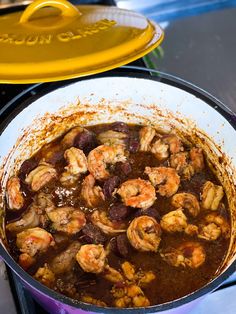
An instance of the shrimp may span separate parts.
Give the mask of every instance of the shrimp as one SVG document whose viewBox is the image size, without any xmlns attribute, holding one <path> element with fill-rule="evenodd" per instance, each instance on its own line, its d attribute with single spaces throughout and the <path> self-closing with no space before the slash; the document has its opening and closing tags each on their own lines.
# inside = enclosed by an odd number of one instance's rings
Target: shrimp
<svg viewBox="0 0 236 314">
<path fill-rule="evenodd" d="M 169 146 L 167 144 L 163 143 L 161 139 L 157 139 L 152 145 L 151 150 L 150 148 L 151 153 L 153 153 L 158 160 L 162 160 L 168 158 L 169 154 Z"/>
<path fill-rule="evenodd" d="M 150 146 L 152 141 L 156 134 L 156 130 L 153 128 L 149 126 L 146 126 L 142 128 L 139 133 L 140 141 L 140 151 L 144 151 L 145 152 L 150 151 Z"/>
<path fill-rule="evenodd" d="M 55 209 L 55 205 L 54 205 L 52 196 L 51 194 L 47 194 L 43 192 L 41 192 L 37 194 L 35 200 L 35 207 L 37 207 L 37 212 L 38 214 L 43 213 L 46 211 L 47 213 L 54 209 Z"/>
<path fill-rule="evenodd" d="M 17 246 L 23 254 L 20 255 L 19 260 L 20 265 L 24 268 L 28 268 L 30 266 L 35 262 L 34 258 L 38 253 L 45 252 L 49 247 L 54 245 L 55 243 L 53 238 L 52 235 L 43 229 L 38 227 L 34 228 L 31 228 L 23 231 L 17 234 L 16 243 Z"/>
<path fill-rule="evenodd" d="M 57 172 L 50 164 L 43 162 L 42 163 L 28 174 L 25 180 L 26 183 L 31 185 L 31 189 L 35 192 L 36 192 L 42 188 L 45 185 L 52 180 L 52 179 L 57 177 Z"/>
<path fill-rule="evenodd" d="M 174 167 L 178 173 L 183 179 L 190 180 L 191 178 L 194 174 L 194 168 L 190 162 L 189 164 L 188 156 L 189 158 L 189 154 L 186 152 L 181 152 L 179 153 L 178 153 L 171 155 L 170 160 L 170 165 L 173 169 Z"/>
<path fill-rule="evenodd" d="M 193 236 L 198 235 L 199 230 L 198 226 L 192 224 L 188 224 L 184 231 L 187 235 Z"/>
<path fill-rule="evenodd" d="M 124 182 L 117 191 L 117 192 L 121 197 L 126 206 L 130 206 L 136 208 L 146 209 L 153 205 L 156 199 L 156 194 L 155 189 L 149 181 L 143 180 L 139 178 L 137 179 L 132 179 Z"/>
<path fill-rule="evenodd" d="M 106 264 L 106 253 L 103 246 L 101 244 L 97 245 L 93 244 L 85 244 L 87 245 L 82 245 L 77 254 L 76 255 L 76 259 L 79 264 L 84 271 L 87 272 L 95 273 L 97 274 L 103 272 L 104 269 Z"/>
<path fill-rule="evenodd" d="M 10 223 L 6 226 L 7 230 L 14 233 L 18 233 L 28 228 L 33 228 L 39 226 L 39 225 L 44 226 L 49 222 L 47 217 L 46 212 L 50 212 L 51 210 L 55 209 L 55 206 L 52 200 L 52 196 L 43 192 L 39 192 L 34 199 L 34 201 L 30 207 L 25 211 L 20 219 L 11 223 Z"/>
<path fill-rule="evenodd" d="M 106 234 L 111 234 L 122 233 L 126 231 L 126 229 L 124 229 L 124 224 L 123 224 L 119 222 L 110 221 L 108 218 L 107 213 L 104 211 L 99 211 L 97 210 L 93 212 L 91 216 L 91 220 L 94 225 L 98 227 Z"/>
<path fill-rule="evenodd" d="M 63 138 L 61 142 L 62 145 L 64 149 L 67 148 L 69 148 L 73 146 L 74 145 L 74 141 L 77 135 L 85 130 L 83 129 L 85 128 L 79 127 L 81 126 L 77 126 L 69 130 Z"/>
<path fill-rule="evenodd" d="M 182 210 L 183 209 L 177 209 L 179 210 L 172 211 L 163 216 L 160 223 L 162 229 L 168 232 L 180 232 L 184 231 L 187 226 L 187 218 L 184 214 Z"/>
<path fill-rule="evenodd" d="M 166 158 L 169 156 L 169 152 L 172 154 L 178 153 L 183 150 L 183 145 L 180 139 L 174 134 L 170 134 L 161 136 L 161 135 L 156 132 L 156 129 L 150 126 L 146 126 L 141 129 L 139 134 L 140 138 L 140 151 L 145 151 L 145 152 L 149 151 L 153 153 L 157 159 L 161 160 Z M 155 137 L 157 137 L 157 138 L 153 144 L 152 142 Z"/>
<path fill-rule="evenodd" d="M 104 278 L 113 283 L 125 282 L 123 281 L 125 280 L 123 276 L 120 272 L 113 268 L 108 265 L 105 266 L 104 274 Z"/>
<path fill-rule="evenodd" d="M 194 174 L 194 170 L 191 164 L 189 164 L 185 167 L 184 168 L 181 175 L 183 179 L 190 180 L 191 178 Z"/>
<path fill-rule="evenodd" d="M 86 222 L 85 214 L 79 209 L 71 207 L 59 207 L 61 208 L 56 208 L 56 209 L 47 213 L 49 219 L 53 222 L 52 226 L 55 230 L 64 232 L 69 234 L 73 234 L 77 233 L 85 226 Z"/>
<path fill-rule="evenodd" d="M 205 250 L 201 244 L 197 242 L 184 242 L 184 243 L 180 245 L 176 248 L 170 248 L 163 251 L 160 254 L 164 261 L 165 261 L 170 265 L 176 267 L 182 266 L 185 267 L 187 266 L 191 268 L 197 268 L 199 267 L 205 262 L 206 256 Z"/>
<path fill-rule="evenodd" d="M 124 133 L 111 130 L 109 130 L 99 134 L 98 136 L 98 140 L 103 144 L 107 146 L 114 146 L 118 145 L 125 146 L 125 142 L 127 138 L 127 134 Z"/>
<path fill-rule="evenodd" d="M 114 164 L 118 162 L 122 162 L 126 161 L 126 155 L 125 157 L 124 147 L 121 145 L 111 146 L 101 145 L 90 151 L 90 152 L 88 156 L 88 169 L 95 179 L 101 180 L 106 179 L 110 176 L 110 175 L 109 171 L 105 168 L 107 168 L 107 164 Z"/>
<path fill-rule="evenodd" d="M 188 166 L 188 153 L 186 152 L 178 152 L 180 153 L 172 154 L 170 157 L 170 165 L 173 169 L 174 167 L 178 173 L 182 174 L 187 166 Z M 194 173 L 194 169 L 192 167 L 193 171 Z"/>
<path fill-rule="evenodd" d="M 65 158 L 68 164 L 65 168 L 66 171 L 62 173 L 60 180 L 61 183 L 66 186 L 72 184 L 77 181 L 81 174 L 86 173 L 87 171 L 87 159 L 82 150 L 79 149 L 74 147 L 70 147 L 72 148 L 66 150 L 64 154 L 64 158 Z"/>
<path fill-rule="evenodd" d="M 176 193 L 172 198 L 171 203 L 174 207 L 178 208 L 181 207 L 188 210 L 190 214 L 194 217 L 195 217 L 199 214 L 200 210 L 200 206 L 198 201 L 195 195 L 188 193 Z"/>
<path fill-rule="evenodd" d="M 201 172 L 204 168 L 205 167 L 204 163 L 204 159 L 203 152 L 201 148 L 193 147 L 190 151 L 190 155 L 191 165 L 193 166 L 195 173 Z"/>
<path fill-rule="evenodd" d="M 229 225 L 227 221 L 223 216 L 219 215 L 216 213 L 211 213 L 213 214 L 208 214 L 204 219 L 202 224 L 200 224 L 198 237 L 209 241 L 213 241 L 217 239 L 221 236 L 222 236 L 226 239 L 230 237 L 230 229 Z"/>
<path fill-rule="evenodd" d="M 150 251 L 157 252 L 161 239 L 161 230 L 160 226 L 154 218 L 147 216 L 140 216 L 134 219 L 133 219 L 129 226 L 127 230 L 127 236 L 129 240 L 129 241 L 134 248 L 141 251 Z"/>
<path fill-rule="evenodd" d="M 40 225 L 44 227 L 48 225 L 50 221 L 47 214 L 48 213 L 56 208 L 53 202 L 53 198 L 52 195 L 44 193 L 45 192 L 40 192 L 40 193 L 36 195 L 33 205 L 32 205 L 35 211 L 39 217 Z"/>
<path fill-rule="evenodd" d="M 16 233 L 18 233 L 28 228 L 31 228 L 39 226 L 40 222 L 40 217 L 35 210 L 34 206 L 31 206 L 28 211 L 24 213 L 20 219 L 14 222 L 7 224 L 6 229 L 11 232 Z"/>
<path fill-rule="evenodd" d="M 90 174 L 89 175 L 85 177 L 82 184 L 81 195 L 82 197 L 86 202 L 89 207 L 93 207 L 98 205 L 103 201 L 105 200 L 105 196 L 104 195 L 101 187 L 99 186 L 95 186 L 95 181 L 94 177 Z"/>
<path fill-rule="evenodd" d="M 183 151 L 183 145 L 180 139 L 177 135 L 173 134 L 167 134 L 169 135 L 164 135 L 162 138 L 162 140 L 164 144 L 168 144 L 170 153 L 173 154 L 179 153 L 179 152 Z"/>
<path fill-rule="evenodd" d="M 203 187 L 202 198 L 202 205 L 204 209 L 211 210 L 217 210 L 222 199 L 224 195 L 223 187 L 218 185 L 213 184 L 211 181 L 206 181 Z"/>
<path fill-rule="evenodd" d="M 24 198 L 22 193 L 20 184 L 20 180 L 18 177 L 14 176 L 8 180 L 6 188 L 6 192 L 7 202 L 10 209 L 18 210 L 22 208 L 24 204 Z"/>
<path fill-rule="evenodd" d="M 42 283 L 48 287 L 53 287 L 55 280 L 56 279 L 54 273 L 49 267 L 46 263 L 43 267 L 38 268 L 37 272 L 35 273 L 34 278 Z"/>
<path fill-rule="evenodd" d="M 144 173 L 148 175 L 149 179 L 153 185 L 154 187 L 159 186 L 158 191 L 158 193 L 162 196 L 170 197 L 171 196 L 176 193 L 179 187 L 180 182 L 180 178 L 175 169 L 174 169 L 167 167 L 156 167 L 150 168 L 152 167 L 146 167 Z"/>
</svg>

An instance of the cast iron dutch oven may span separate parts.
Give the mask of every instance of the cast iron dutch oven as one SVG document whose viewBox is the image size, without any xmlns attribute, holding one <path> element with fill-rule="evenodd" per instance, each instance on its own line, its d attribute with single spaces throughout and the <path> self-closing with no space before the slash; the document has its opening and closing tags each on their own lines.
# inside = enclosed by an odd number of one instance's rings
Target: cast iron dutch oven
<svg viewBox="0 0 236 314">
<path fill-rule="evenodd" d="M 122 18 L 117 22 L 115 12 L 103 7 L 102 11 L 97 8 L 80 7 L 79 11 L 66 2 L 50 0 L 51 1 L 37 1 L 21 16 L 18 12 L 12 21 L 14 32 L 0 34 L 1 53 L 9 51 L 1 60 L 0 82 L 21 83 L 55 81 L 63 79 L 84 76 L 78 79 L 55 83 L 49 87 L 45 84 L 34 86 L 7 105 L 0 114 L 12 108 L 11 113 L 1 124 L 0 148 L 1 184 L 1 237 L 0 254 L 12 270 L 16 273 L 40 304 L 51 313 L 85 313 L 89 312 L 112 313 L 152 313 L 156 312 L 175 313 L 186 313 L 205 295 L 215 289 L 231 274 L 235 271 L 236 235 L 234 231 L 236 227 L 236 212 L 235 181 L 236 151 L 233 144 L 236 133 L 235 115 L 216 99 L 202 90 L 184 81 L 162 73 L 145 69 L 128 67 L 86 77 L 85 75 L 98 73 L 116 67 L 140 57 L 155 47 L 161 42 L 163 35 L 161 29 L 153 23 L 136 14 L 125 11 L 117 11 Z M 50 141 L 75 125 L 87 125 L 118 121 L 146 124 L 150 123 L 174 126 L 204 149 L 209 159 L 215 166 L 217 175 L 227 194 L 232 220 L 232 230 L 229 250 L 223 264 L 214 278 L 201 289 L 179 299 L 167 303 L 145 308 L 130 309 L 104 308 L 71 299 L 47 288 L 24 271 L 15 261 L 8 252 L 4 226 L 5 198 L 5 188 L 8 177 L 19 167 L 23 160 L 27 159 L 44 144 Z M 88 59 L 89 41 L 88 36 L 99 43 L 103 32 L 109 37 L 112 33 L 118 49 L 102 43 L 99 49 L 106 51 L 104 56 L 101 51 L 89 52 L 96 59 L 95 63 Z M 69 56 L 67 48 L 57 54 L 57 62 L 53 62 L 53 49 L 62 49 L 64 43 L 73 43 L 84 39 L 87 44 L 87 48 L 78 52 L 84 63 L 80 63 L 75 54 Z M 39 8 L 48 5 L 62 9 L 63 15 L 59 16 L 53 11 L 53 19 L 59 23 L 61 28 L 60 33 L 50 22 L 48 12 L 34 16 L 37 7 L 37 3 Z M 27 51 L 25 56 L 12 56 L 10 51 L 13 46 Z M 40 51 L 42 58 L 32 56 L 25 47 L 32 48 L 32 52 Z M 46 48 L 54 39 L 58 41 L 52 50 Z M 75 27 L 78 16 L 83 16 L 79 29 Z M 30 91 L 37 89 L 37 96 L 28 96 Z M 115 24 L 119 32 L 109 33 Z M 124 26 L 125 37 L 130 40 L 124 43 L 124 33 L 120 32 Z M 111 56 L 107 52 L 110 48 L 115 55 Z M 20 18 L 21 24 L 13 22 Z M 29 37 L 29 32 L 34 32 L 34 36 Z M 139 43 L 141 35 L 143 42 Z M 15 67 L 9 64 L 15 62 Z"/>
</svg>

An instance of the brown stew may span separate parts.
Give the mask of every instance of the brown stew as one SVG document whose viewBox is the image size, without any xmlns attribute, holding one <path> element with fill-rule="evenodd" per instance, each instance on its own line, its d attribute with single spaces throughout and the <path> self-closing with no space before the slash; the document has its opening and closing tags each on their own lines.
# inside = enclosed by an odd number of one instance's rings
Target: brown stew
<svg viewBox="0 0 236 314">
<path fill-rule="evenodd" d="M 96 125 L 85 128 L 76 127 L 54 141 L 44 146 L 30 159 L 23 162 L 18 173 L 9 179 L 7 185 L 7 195 L 6 228 L 10 251 L 19 264 L 30 274 L 47 286 L 72 298 L 100 306 L 131 307 L 144 307 L 174 300 L 197 290 L 212 279 L 221 265 L 229 245 L 230 225 L 230 215 L 225 194 L 217 179 L 208 166 L 202 150 L 181 140 L 173 131 L 167 135 L 151 126 L 130 125 L 120 122 L 110 124 Z"/>
</svg>

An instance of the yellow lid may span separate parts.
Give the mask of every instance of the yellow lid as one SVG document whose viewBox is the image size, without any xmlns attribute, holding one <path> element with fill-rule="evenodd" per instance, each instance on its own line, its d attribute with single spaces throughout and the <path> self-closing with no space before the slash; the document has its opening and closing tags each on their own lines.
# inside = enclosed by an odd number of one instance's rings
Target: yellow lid
<svg viewBox="0 0 236 314">
<path fill-rule="evenodd" d="M 74 6 L 69 2 L 64 0 L 36 0 L 27 7 L 24 12 L 11 13 L 0 17 L 0 83 L 25 83 L 46 82 L 72 78 L 102 72 L 126 64 L 143 56 L 159 45 L 163 39 L 164 34 L 161 28 L 138 13 L 113 7 L 88 5 Z"/>
</svg>

